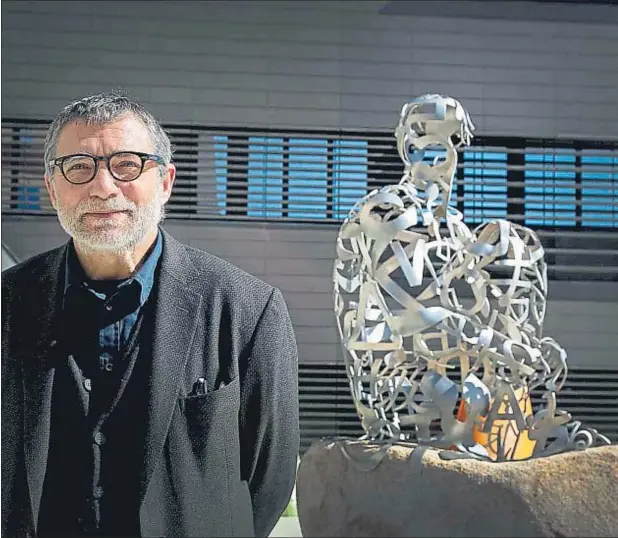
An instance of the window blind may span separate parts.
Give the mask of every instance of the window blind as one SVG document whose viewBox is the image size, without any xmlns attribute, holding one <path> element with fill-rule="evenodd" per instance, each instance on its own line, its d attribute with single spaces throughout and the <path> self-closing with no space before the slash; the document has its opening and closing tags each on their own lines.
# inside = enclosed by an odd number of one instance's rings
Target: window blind
<svg viewBox="0 0 618 538">
<path fill-rule="evenodd" d="M 178 169 L 174 190 L 167 207 L 169 219 L 226 219 L 230 220 L 306 222 L 336 225 L 342 221 L 356 200 L 373 189 L 399 181 L 403 168 L 392 132 L 370 131 L 248 129 L 186 125 L 164 125 L 174 146 L 174 161 Z M 618 280 L 618 143 L 578 140 L 549 140 L 476 136 L 471 147 L 461 148 L 451 203 L 464 213 L 464 219 L 470 228 L 492 218 L 504 218 L 536 229 L 546 249 L 550 278 Z M 2 119 L 2 211 L 8 214 L 54 214 L 43 184 L 43 144 L 48 122 L 44 120 L 7 119 Z M 594 256 L 595 264 L 587 264 L 588 255 Z M 428 151 L 427 160 L 438 156 Z"/>
</svg>

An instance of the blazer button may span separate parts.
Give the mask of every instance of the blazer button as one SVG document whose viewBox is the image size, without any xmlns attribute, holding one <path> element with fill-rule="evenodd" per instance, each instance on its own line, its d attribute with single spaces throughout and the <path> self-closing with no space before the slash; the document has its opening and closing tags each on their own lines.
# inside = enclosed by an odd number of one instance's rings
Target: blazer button
<svg viewBox="0 0 618 538">
<path fill-rule="evenodd" d="M 97 431 L 94 435 L 94 442 L 98 445 L 100 446 L 104 444 L 106 440 L 105 437 L 105 435 L 101 432 Z"/>
<path fill-rule="evenodd" d="M 86 519 L 81 516 L 77 518 L 77 522 L 80 528 L 83 532 L 88 532 L 90 529 L 85 520 Z"/>
<path fill-rule="evenodd" d="M 58 343 L 58 341 L 54 339 L 55 340 L 53 340 L 49 343 L 49 347 L 52 348 L 56 347 Z"/>
<path fill-rule="evenodd" d="M 83 380 L 83 385 L 86 390 L 86 391 L 90 392 L 91 390 L 91 379 L 87 378 Z"/>
<path fill-rule="evenodd" d="M 101 499 L 103 496 L 103 487 L 101 486 L 96 486 L 93 490 L 93 497 L 96 499 Z"/>
</svg>

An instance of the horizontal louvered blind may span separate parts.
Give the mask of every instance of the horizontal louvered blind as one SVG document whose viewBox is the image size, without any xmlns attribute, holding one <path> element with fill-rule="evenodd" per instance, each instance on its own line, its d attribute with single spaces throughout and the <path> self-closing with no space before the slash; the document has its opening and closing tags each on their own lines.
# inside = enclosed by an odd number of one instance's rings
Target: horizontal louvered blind
<svg viewBox="0 0 618 538">
<path fill-rule="evenodd" d="M 300 365 L 299 377 L 300 396 L 301 453 L 305 452 L 313 442 L 325 437 L 338 436 L 358 437 L 364 434 L 359 418 L 357 417 L 343 364 Z M 582 421 L 582 426 L 593 428 L 609 438 L 613 443 L 618 442 L 618 369 L 600 369 L 570 368 L 564 388 L 558 393 L 557 401 L 558 407 L 569 412 L 574 420 Z M 538 392 L 532 396 L 535 411 L 543 403 Z M 457 382 L 461 380 L 450 372 L 451 378 Z"/>
<path fill-rule="evenodd" d="M 357 199 L 376 188 L 399 181 L 404 167 L 397 153 L 392 132 L 265 130 L 166 125 L 175 150 L 174 158 L 178 171 L 173 194 L 168 206 L 168 218 L 315 222 L 335 224 L 342 220 Z M 451 203 L 463 212 L 464 220 L 472 227 L 491 218 L 505 218 L 536 229 L 546 249 L 550 278 L 618 280 L 618 144 L 580 141 L 557 141 L 477 136 L 470 148 L 462 148 Z M 52 209 L 43 184 L 43 144 L 48 121 L 4 119 L 2 123 L 2 211 L 16 214 L 51 214 Z M 439 154 L 428 151 L 425 158 L 432 159 Z"/>
</svg>

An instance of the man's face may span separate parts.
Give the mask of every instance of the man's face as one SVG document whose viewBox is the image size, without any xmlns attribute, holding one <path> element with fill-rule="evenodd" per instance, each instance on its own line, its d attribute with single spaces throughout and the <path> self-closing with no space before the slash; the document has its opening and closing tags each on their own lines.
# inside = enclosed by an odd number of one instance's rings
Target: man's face
<svg viewBox="0 0 618 538">
<path fill-rule="evenodd" d="M 169 199 L 175 174 L 175 166 L 170 164 L 161 179 L 161 167 L 152 161 L 146 161 L 143 173 L 133 182 L 121 182 L 113 178 L 104 162 L 100 162 L 95 178 L 87 184 L 73 185 L 65 179 L 57 166 L 51 176 L 45 175 L 45 183 L 62 227 L 80 245 L 92 250 L 118 252 L 135 248 L 151 233 L 155 230 L 162 217 L 164 205 Z M 56 157 L 82 153 L 98 156 L 107 156 L 118 151 L 133 151 L 154 154 L 154 146 L 147 129 L 140 121 L 130 114 L 108 124 L 102 125 L 86 125 L 82 123 L 72 123 L 65 126 L 60 134 L 56 150 Z"/>
</svg>

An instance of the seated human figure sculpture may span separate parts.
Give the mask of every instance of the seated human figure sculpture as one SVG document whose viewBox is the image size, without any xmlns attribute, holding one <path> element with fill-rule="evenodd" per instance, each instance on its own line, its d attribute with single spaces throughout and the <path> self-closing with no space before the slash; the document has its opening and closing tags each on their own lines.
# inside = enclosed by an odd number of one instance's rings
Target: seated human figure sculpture
<svg viewBox="0 0 618 538">
<path fill-rule="evenodd" d="M 367 439 L 391 442 L 409 442 L 453 450 L 462 456 L 494 461 L 522 460 L 610 442 L 606 437 L 572 419 L 569 413 L 556 408 L 556 398 L 567 374 L 566 353 L 555 340 L 542 334 L 547 292 L 547 280 L 543 246 L 533 230 L 505 220 L 494 220 L 469 230 L 461 213 L 449 205 L 457 163 L 457 148 L 471 144 L 474 128 L 469 115 L 456 99 L 439 95 L 425 95 L 404 105 L 395 134 L 404 169 L 400 183 L 373 191 L 356 203 L 343 223 L 337 238 L 337 258 L 333 270 L 335 310 L 353 399 Z M 531 393 L 541 389 L 544 404 L 533 410 Z M 431 162 L 427 160 L 428 151 L 439 153 Z"/>
</svg>

